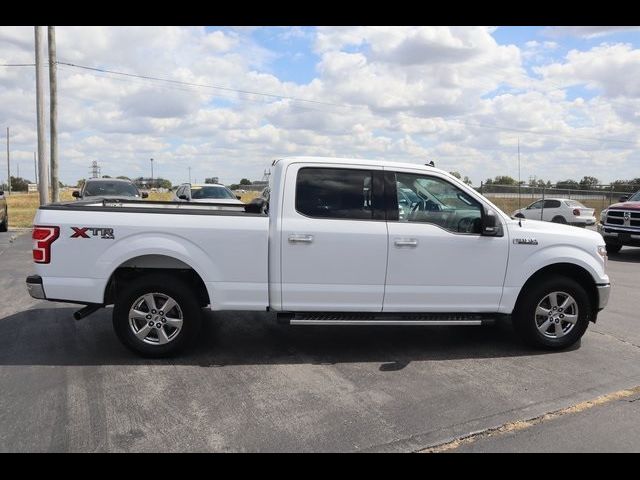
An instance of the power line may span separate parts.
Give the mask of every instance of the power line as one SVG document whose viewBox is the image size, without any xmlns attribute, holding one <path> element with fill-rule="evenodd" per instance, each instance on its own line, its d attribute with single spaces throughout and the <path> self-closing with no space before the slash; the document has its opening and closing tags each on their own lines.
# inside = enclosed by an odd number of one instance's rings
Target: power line
<svg viewBox="0 0 640 480">
<path fill-rule="evenodd" d="M 0 64 L 0 67 L 31 67 L 35 66 L 35 63 L 31 63 L 27 64 Z"/>
<path fill-rule="evenodd" d="M 181 85 L 196 87 L 208 88 L 244 94 L 255 95 L 268 97 L 322 105 L 352 108 L 357 107 L 353 105 L 335 103 L 315 100 L 283 95 L 238 89 L 229 87 L 216 85 L 202 84 L 158 77 L 128 73 L 104 69 L 65 62 L 58 61 L 57 63 L 61 65 L 65 65 L 76 68 L 105 73 L 124 76 L 164 82 Z"/>
</svg>

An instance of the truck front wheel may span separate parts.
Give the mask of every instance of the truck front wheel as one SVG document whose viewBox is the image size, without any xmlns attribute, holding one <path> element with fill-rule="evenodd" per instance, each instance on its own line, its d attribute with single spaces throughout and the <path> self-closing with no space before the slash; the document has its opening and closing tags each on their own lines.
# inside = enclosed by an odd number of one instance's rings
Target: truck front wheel
<svg viewBox="0 0 640 480">
<path fill-rule="evenodd" d="M 584 334 L 593 315 L 590 301 L 584 287 L 574 280 L 560 275 L 542 278 L 529 286 L 523 293 L 513 314 L 514 326 L 524 341 L 534 347 L 552 350 L 564 349 L 576 343 Z"/>
<path fill-rule="evenodd" d="M 196 297 L 185 283 L 177 277 L 165 274 L 150 274 L 135 279 L 119 293 L 113 309 L 113 327 L 120 341 L 129 349 L 145 357 L 164 357 L 172 355 L 185 348 L 195 338 L 200 327 L 202 313 Z"/>
</svg>

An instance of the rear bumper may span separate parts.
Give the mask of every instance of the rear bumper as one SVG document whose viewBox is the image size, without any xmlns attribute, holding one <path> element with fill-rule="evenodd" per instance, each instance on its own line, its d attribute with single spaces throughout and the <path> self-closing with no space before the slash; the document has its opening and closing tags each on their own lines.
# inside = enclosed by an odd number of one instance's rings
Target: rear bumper
<svg viewBox="0 0 640 480">
<path fill-rule="evenodd" d="M 599 303 L 598 310 L 602 310 L 607 306 L 610 294 L 610 284 L 601 284 L 597 286 L 599 299 Z"/>
<path fill-rule="evenodd" d="M 575 226 L 586 226 L 595 225 L 596 221 L 596 217 L 574 217 L 574 219 L 568 224 Z"/>
<path fill-rule="evenodd" d="M 43 286 L 42 279 L 39 275 L 33 275 L 27 277 L 26 282 L 27 289 L 30 296 L 36 299 L 46 299 L 46 297 Z"/>
</svg>

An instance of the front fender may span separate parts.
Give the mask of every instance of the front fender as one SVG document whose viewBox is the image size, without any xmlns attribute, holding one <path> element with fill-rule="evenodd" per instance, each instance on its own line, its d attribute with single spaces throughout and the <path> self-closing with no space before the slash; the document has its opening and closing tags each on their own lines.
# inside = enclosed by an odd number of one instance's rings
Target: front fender
<svg viewBox="0 0 640 480">
<path fill-rule="evenodd" d="M 519 246 L 518 250 L 512 249 L 507 270 L 500 309 L 501 313 L 511 313 L 522 288 L 529 278 L 540 270 L 551 265 L 564 263 L 576 265 L 588 272 L 596 284 L 609 283 L 609 279 L 604 270 L 604 264 L 581 248 L 568 244 L 546 246 L 534 252 L 524 253 L 529 246 Z"/>
</svg>

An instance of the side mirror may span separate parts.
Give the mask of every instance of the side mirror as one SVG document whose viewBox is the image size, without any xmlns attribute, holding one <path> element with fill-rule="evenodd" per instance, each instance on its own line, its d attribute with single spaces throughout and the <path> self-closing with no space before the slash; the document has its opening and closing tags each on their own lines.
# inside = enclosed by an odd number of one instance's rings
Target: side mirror
<svg viewBox="0 0 640 480">
<path fill-rule="evenodd" d="M 76 190 L 72 192 L 72 196 L 76 198 L 80 198 L 80 192 Z"/>
<path fill-rule="evenodd" d="M 182 194 L 177 197 L 181 200 L 188 200 L 188 199 L 187 195 L 183 194 Z"/>
<path fill-rule="evenodd" d="M 624 195 L 618 198 L 619 202 L 626 202 L 628 200 L 629 196 L 628 195 Z"/>
<path fill-rule="evenodd" d="M 146 192 L 141 192 L 141 198 L 146 199 L 144 198 L 148 198 L 148 193 Z"/>
<path fill-rule="evenodd" d="M 236 195 L 236 199 L 241 200 L 241 195 Z"/>
<path fill-rule="evenodd" d="M 492 210 L 486 210 L 482 218 L 482 225 L 481 236 L 502 236 L 502 232 L 501 230 L 499 221 L 494 211 Z"/>
<path fill-rule="evenodd" d="M 4 195 L 4 191 L 2 190 L 0 190 L 0 196 L 3 196 Z"/>
</svg>

